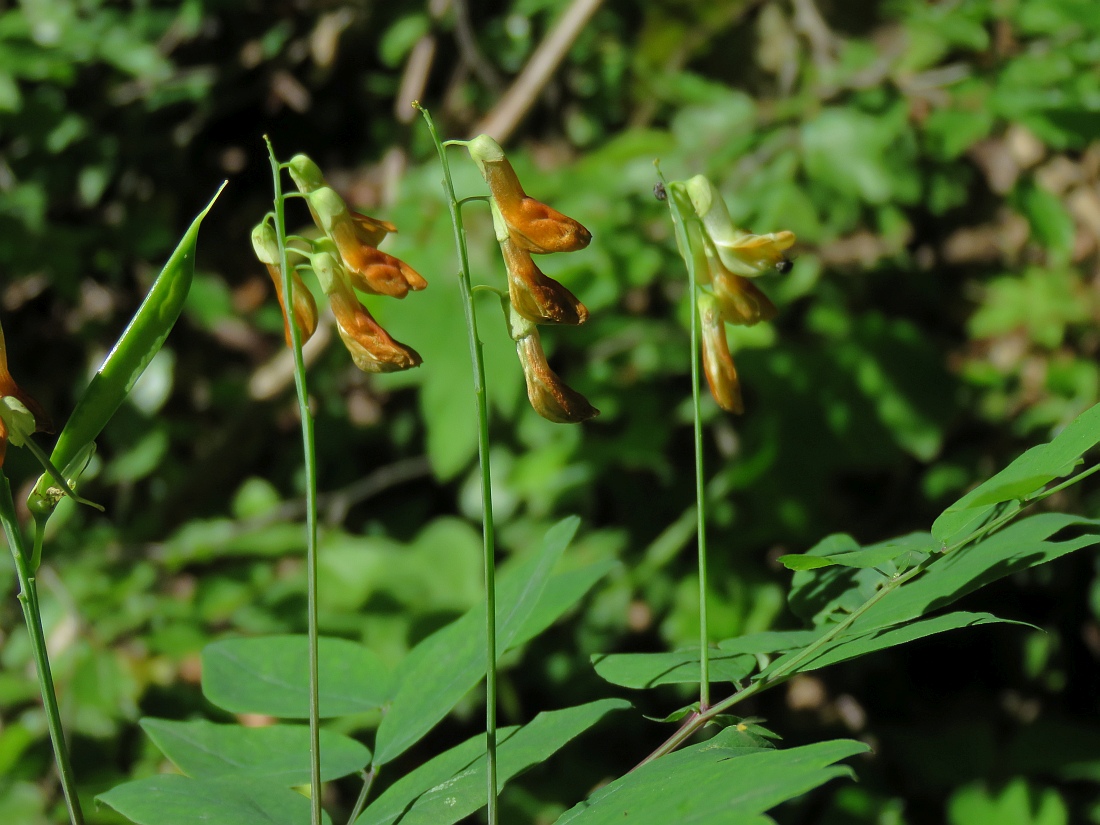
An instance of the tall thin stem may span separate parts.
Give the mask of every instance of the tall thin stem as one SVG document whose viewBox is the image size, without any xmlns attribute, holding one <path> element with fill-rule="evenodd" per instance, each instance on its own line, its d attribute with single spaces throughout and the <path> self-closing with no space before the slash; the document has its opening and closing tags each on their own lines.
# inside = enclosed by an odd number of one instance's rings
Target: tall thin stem
<svg viewBox="0 0 1100 825">
<path fill-rule="evenodd" d="M 0 471 L 0 518 L 14 561 L 20 586 L 18 597 L 29 633 L 49 732 L 70 822 L 74 825 L 83 825 L 84 819 L 77 794 L 74 775 L 66 746 L 41 618 L 36 580 L 28 568 L 29 555 L 19 525 L 8 479 Z"/>
<path fill-rule="evenodd" d="M 290 309 L 294 306 L 293 287 L 287 255 L 285 224 L 285 201 L 282 189 L 281 168 L 269 138 L 265 136 L 273 178 L 275 227 L 279 251 L 279 262 L 294 356 L 294 373 L 301 424 L 306 482 L 308 666 L 309 672 L 309 702 L 311 801 L 311 825 L 322 825 L 319 718 L 318 611 L 317 585 L 318 571 L 317 536 L 317 478 L 313 420 L 309 409 L 301 333 Z"/>
<path fill-rule="evenodd" d="M 691 314 L 691 370 L 693 410 L 698 562 L 700 659 L 700 671 L 699 698 L 700 711 L 706 711 L 710 704 L 709 667 L 709 640 L 707 606 L 707 580 L 706 503 L 703 454 L 699 366 L 700 356 L 700 322 L 698 306 L 697 276 L 694 257 L 690 252 L 689 241 L 678 199 L 679 195 L 675 187 L 665 187 L 675 232 L 681 249 L 684 250 L 684 260 L 689 274 Z"/>
<path fill-rule="evenodd" d="M 460 264 L 459 283 L 464 309 L 473 371 L 474 393 L 477 412 L 479 453 L 483 510 L 484 573 L 486 596 L 486 712 L 488 825 L 498 825 L 497 750 L 497 721 L 496 717 L 497 695 L 495 558 L 494 528 L 492 506 L 487 399 L 485 388 L 485 373 L 482 344 L 478 336 L 465 231 L 459 202 L 456 197 L 446 152 L 428 111 L 415 102 L 414 106 L 422 113 L 436 146 L 444 177 L 442 181 L 454 230 L 456 250 Z"/>
</svg>

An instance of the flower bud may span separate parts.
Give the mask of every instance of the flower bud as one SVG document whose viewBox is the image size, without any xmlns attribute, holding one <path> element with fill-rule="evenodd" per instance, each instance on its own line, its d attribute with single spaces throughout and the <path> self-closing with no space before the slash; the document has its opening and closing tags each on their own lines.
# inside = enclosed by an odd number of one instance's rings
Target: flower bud
<svg viewBox="0 0 1100 825">
<path fill-rule="evenodd" d="M 578 423 L 594 417 L 600 413 L 582 395 L 569 387 L 550 369 L 543 350 L 537 328 L 531 327 L 529 333 L 517 340 L 517 351 L 525 376 L 529 400 L 535 411 L 543 417 L 555 423 Z"/>
<path fill-rule="evenodd" d="M 698 307 L 700 318 L 703 367 L 711 393 L 721 408 L 727 411 L 740 414 L 744 411 L 738 375 L 727 343 L 724 325 L 718 303 L 714 297 L 701 292 L 698 297 Z"/>
<path fill-rule="evenodd" d="M 375 321 L 365 306 L 360 303 L 353 289 L 350 276 L 337 256 L 328 251 L 319 251 L 311 255 L 311 264 L 330 302 L 337 325 L 338 332 L 357 367 L 364 372 L 373 373 L 393 372 L 419 366 L 423 359 L 415 350 L 396 341 Z"/>
<path fill-rule="evenodd" d="M 522 249 L 539 254 L 574 251 L 587 247 L 591 240 L 591 233 L 577 221 L 526 195 L 511 165 L 497 142 L 487 135 L 482 134 L 468 142 L 467 148 L 489 187 L 493 199 L 502 214 L 514 242 Z"/>
<path fill-rule="evenodd" d="M 326 185 L 322 172 L 316 163 L 306 155 L 301 153 L 296 155 L 286 164 L 291 177 L 296 186 L 301 193 L 307 194 Z"/>
<path fill-rule="evenodd" d="M 796 241 L 795 235 L 789 231 L 759 235 L 751 234 L 734 226 L 726 205 L 720 194 L 705 176 L 698 175 L 686 182 L 686 190 L 696 213 L 703 222 L 707 234 L 713 243 L 723 265 L 735 274 L 747 277 L 754 277 L 774 269 L 785 271 L 789 268 L 789 262 L 784 254 Z"/>
<path fill-rule="evenodd" d="M 411 290 L 420 290 L 427 286 L 426 280 L 404 262 L 379 250 L 375 246 L 388 232 L 393 231 L 392 224 L 351 213 L 342 198 L 329 187 L 321 187 L 309 193 L 307 198 L 318 225 L 336 245 L 345 266 L 355 277 L 355 286 L 365 292 L 402 298 Z"/>
<path fill-rule="evenodd" d="M 255 253 L 260 262 L 264 263 L 274 286 L 284 320 L 284 334 L 287 347 L 293 346 L 287 311 L 280 268 L 280 259 L 276 234 L 274 228 L 265 221 L 255 227 L 252 233 L 252 241 Z M 295 322 L 300 330 L 303 344 L 311 338 L 318 324 L 318 313 L 315 299 L 304 283 L 296 270 L 291 270 L 292 286 Z"/>
</svg>

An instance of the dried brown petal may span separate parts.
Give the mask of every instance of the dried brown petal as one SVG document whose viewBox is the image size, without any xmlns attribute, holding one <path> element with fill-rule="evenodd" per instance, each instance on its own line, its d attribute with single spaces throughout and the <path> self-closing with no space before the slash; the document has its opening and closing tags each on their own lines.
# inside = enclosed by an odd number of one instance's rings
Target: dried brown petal
<svg viewBox="0 0 1100 825">
<path fill-rule="evenodd" d="M 533 329 L 530 333 L 517 341 L 517 351 L 525 376 L 530 403 L 539 415 L 555 423 L 578 423 L 597 416 L 599 412 L 579 393 L 567 386 L 550 368 L 546 360 L 537 329 Z"/>
</svg>

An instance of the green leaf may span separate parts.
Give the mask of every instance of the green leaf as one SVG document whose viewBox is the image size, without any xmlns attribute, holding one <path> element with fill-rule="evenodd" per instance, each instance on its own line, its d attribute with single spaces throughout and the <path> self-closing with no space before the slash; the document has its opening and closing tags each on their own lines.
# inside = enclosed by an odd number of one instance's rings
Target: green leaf
<svg viewBox="0 0 1100 825">
<path fill-rule="evenodd" d="M 484 609 L 476 607 L 418 644 L 401 664 L 396 675 L 397 688 L 392 705 L 379 727 L 376 743 L 375 764 L 380 765 L 390 761 L 416 742 L 447 714 L 486 673 Z M 520 630 L 534 613 L 551 573 L 579 526 L 579 519 L 573 517 L 562 520 L 548 531 L 541 551 L 510 570 L 497 581 L 497 657 L 515 644 Z"/>
<path fill-rule="evenodd" d="M 785 750 L 763 749 L 747 744 L 736 728 L 727 728 L 708 742 L 664 756 L 641 767 L 601 789 L 560 817 L 555 825 L 620 825 L 626 821 L 636 825 L 664 825 L 689 822 L 693 825 L 725 825 L 753 821 L 769 809 L 840 776 L 852 776 L 850 769 L 835 762 L 868 750 L 863 743 L 839 740 Z"/>
<path fill-rule="evenodd" d="M 535 606 L 516 634 L 512 644 L 517 647 L 538 636 L 578 603 L 591 588 L 610 571 L 619 565 L 618 561 L 610 559 L 595 562 L 584 567 L 556 574 L 549 581 Z"/>
<path fill-rule="evenodd" d="M 1030 787 L 1026 779 L 1018 776 L 998 793 L 992 792 L 981 783 L 973 783 L 963 787 L 954 793 L 948 804 L 949 825 L 1067 825 L 1070 821 L 1068 809 L 1058 792 L 1053 788 L 1042 789 Z"/>
<path fill-rule="evenodd" d="M 387 825 L 399 820 L 404 825 L 450 825 L 486 806 L 485 736 L 478 735 L 436 757 L 401 778 L 364 811 L 356 825 Z M 498 731 L 498 781 L 501 785 L 532 766 L 543 762 L 574 738 L 595 724 L 609 712 L 630 707 L 629 703 L 619 699 L 605 699 L 576 707 L 540 713 L 528 724 L 518 728 L 512 727 Z"/>
<path fill-rule="evenodd" d="M 700 675 L 700 655 L 698 648 L 665 653 L 597 654 L 592 657 L 592 662 L 598 675 L 610 683 L 628 688 L 643 689 L 665 684 L 698 682 Z M 753 655 L 713 651 L 710 660 L 710 682 L 730 682 L 737 683 L 748 677 L 756 668 L 756 659 Z"/>
<path fill-rule="evenodd" d="M 951 546 L 965 539 L 976 530 L 999 515 L 1007 507 L 1018 507 L 1020 502 L 1043 489 L 1053 479 L 1067 475 L 1072 471 L 1083 454 L 1100 442 L 1100 405 L 1095 405 L 1080 415 L 1049 443 L 1031 448 L 1002 470 L 949 507 L 932 525 L 932 534 L 941 546 Z"/>
<path fill-rule="evenodd" d="M 261 713 L 283 718 L 308 718 L 308 637 L 300 635 L 278 635 L 255 638 L 238 638 L 217 641 L 206 646 L 202 653 L 202 690 L 207 699 L 217 706 L 234 713 Z M 378 709 L 391 696 L 392 676 L 374 653 L 361 645 L 345 639 L 321 637 L 319 641 L 320 712 L 322 717 L 332 717 Z"/>
<path fill-rule="evenodd" d="M 822 568 L 836 565 L 855 568 L 876 568 L 893 561 L 901 555 L 912 552 L 912 548 L 901 545 L 887 543 L 857 550 L 823 556 L 799 554 L 781 556 L 778 560 L 791 570 L 802 571 Z"/>
<path fill-rule="evenodd" d="M 810 658 L 800 663 L 795 672 L 807 672 L 947 631 L 968 627 L 999 623 L 1022 624 L 999 618 L 987 613 L 954 612 L 923 621 L 919 621 L 897 627 L 879 629 L 859 634 L 846 634 L 824 646 Z M 783 667 L 787 661 L 800 654 L 801 650 L 794 650 L 777 659 L 756 678 L 764 678 L 777 668 Z"/>
<path fill-rule="evenodd" d="M 1030 183 L 1021 183 L 1016 189 L 1013 200 L 1016 206 L 1028 220 L 1035 237 L 1051 254 L 1059 262 L 1068 261 L 1075 241 L 1076 230 L 1073 218 L 1064 207 L 1060 198 L 1040 186 Z"/>
<path fill-rule="evenodd" d="M 810 643 L 818 637 L 818 632 L 814 630 L 793 630 L 791 631 L 765 631 L 725 640 L 719 642 L 718 646 L 720 650 L 736 653 L 741 653 L 769 655 L 774 653 L 802 647 Z"/>
<path fill-rule="evenodd" d="M 179 775 L 160 775 L 122 784 L 98 796 L 97 800 L 109 806 L 138 825 L 246 825 L 299 825 L 310 820 L 310 804 L 308 798 L 277 784 L 259 781 L 241 782 L 239 778 L 225 779 L 193 779 Z M 331 819 L 324 813 L 323 821 L 331 825 Z"/>
<path fill-rule="evenodd" d="M 873 606 L 853 623 L 850 630 L 857 632 L 893 625 L 914 619 L 946 606 L 979 588 L 1006 576 L 1051 561 L 1076 550 L 1100 544 L 1100 536 L 1092 532 L 1059 541 L 1050 540 L 1056 533 L 1068 528 L 1097 527 L 1100 522 L 1059 513 L 1048 513 L 1033 516 L 1011 524 L 972 546 L 950 553 L 930 566 L 924 574 L 894 591 Z"/>
<path fill-rule="evenodd" d="M 257 728 L 217 724 L 205 720 L 181 721 L 146 718 L 139 723 L 160 750 L 185 774 L 194 778 L 241 778 L 250 782 L 257 779 L 274 782 L 284 786 L 304 785 L 310 782 L 309 744 L 309 727 L 294 725 L 275 725 Z M 357 740 L 323 729 L 320 733 L 321 745 L 321 779 L 327 781 L 351 774 L 363 768 L 370 761 L 370 751 Z"/>
</svg>

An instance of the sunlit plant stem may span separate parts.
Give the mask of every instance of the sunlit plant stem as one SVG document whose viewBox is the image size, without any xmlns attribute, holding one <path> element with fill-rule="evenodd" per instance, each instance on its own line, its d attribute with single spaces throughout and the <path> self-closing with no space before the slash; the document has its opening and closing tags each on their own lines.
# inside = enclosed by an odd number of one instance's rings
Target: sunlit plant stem
<svg viewBox="0 0 1100 825">
<path fill-rule="evenodd" d="M 497 786 L 497 724 L 496 715 L 497 693 L 495 555 L 489 448 L 488 413 L 484 362 L 481 342 L 478 336 L 465 231 L 461 213 L 461 203 L 456 197 L 446 152 L 429 112 L 415 101 L 414 106 L 421 112 L 435 144 L 443 171 L 443 184 L 451 217 L 460 269 L 458 273 L 473 368 L 474 393 L 477 412 L 479 454 L 483 511 L 483 535 L 486 602 L 486 716 L 488 825 L 498 825 Z"/>
<path fill-rule="evenodd" d="M 318 566 L 317 541 L 317 478 L 313 420 L 309 408 L 301 332 L 292 312 L 288 314 L 294 360 L 294 374 L 302 431 L 306 493 L 307 561 L 307 597 L 310 749 L 311 825 L 322 825 L 319 721 L 318 608 L 317 588 Z M 270 139 L 265 135 L 273 179 L 275 228 L 279 251 L 279 265 L 286 307 L 293 307 L 293 284 L 287 257 L 285 222 L 285 197 L 282 190 L 281 167 L 276 157 Z"/>
<path fill-rule="evenodd" d="M 66 746 L 41 618 L 36 579 L 28 566 L 30 557 L 17 519 L 9 482 L 5 475 L 0 471 L 0 520 L 13 557 L 20 586 L 18 597 L 29 633 L 49 732 L 70 822 L 74 825 L 83 825 L 84 820 L 76 790 L 74 775 Z"/>
</svg>

